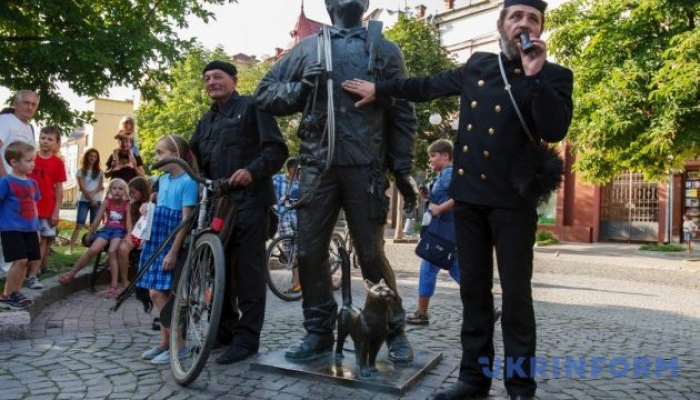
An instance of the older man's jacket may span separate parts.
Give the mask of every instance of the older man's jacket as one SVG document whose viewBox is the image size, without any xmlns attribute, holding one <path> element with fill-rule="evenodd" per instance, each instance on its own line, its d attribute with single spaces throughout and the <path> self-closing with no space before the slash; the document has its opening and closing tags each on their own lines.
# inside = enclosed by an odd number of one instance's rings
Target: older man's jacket
<svg viewBox="0 0 700 400">
<path fill-rule="evenodd" d="M 248 96 L 240 96 L 235 92 L 222 108 L 215 102 L 199 121 L 195 132 L 191 140 L 191 147 L 205 176 L 211 179 L 230 178 L 234 172 L 240 169 L 247 169 L 253 178 L 253 183 L 248 187 L 232 189 L 230 195 L 240 210 L 251 208 L 271 206 L 275 203 L 275 194 L 272 185 L 271 176 L 279 171 L 288 156 L 288 149 L 274 117 L 259 110 L 253 106 L 252 98 Z"/>
</svg>

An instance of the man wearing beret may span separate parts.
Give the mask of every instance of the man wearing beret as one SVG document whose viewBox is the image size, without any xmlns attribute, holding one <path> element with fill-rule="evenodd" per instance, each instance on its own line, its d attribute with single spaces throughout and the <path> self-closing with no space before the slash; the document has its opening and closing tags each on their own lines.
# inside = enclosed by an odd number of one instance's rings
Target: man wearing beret
<svg viewBox="0 0 700 400">
<path fill-rule="evenodd" d="M 266 294 L 265 242 L 267 237 L 268 210 L 276 202 L 271 177 L 281 168 L 288 155 L 286 144 L 274 118 L 254 107 L 250 96 L 240 96 L 236 90 L 238 80 L 235 66 L 226 61 L 212 61 L 203 69 L 203 77 L 208 95 L 214 102 L 198 123 L 190 144 L 204 175 L 210 179 L 228 178 L 233 188 L 228 194 L 237 206 L 237 219 L 226 253 L 228 281 L 226 287 L 219 337 L 220 342 L 230 343 L 230 348 L 215 361 L 223 365 L 244 360 L 258 351 L 260 335 L 264 318 Z"/>
<path fill-rule="evenodd" d="M 450 195 L 455 201 L 455 225 L 461 276 L 460 292 L 463 308 L 463 319 L 461 333 L 462 351 L 459 378 L 454 386 L 436 394 L 435 399 L 478 399 L 488 397 L 492 375 L 503 370 L 506 389 L 512 399 L 533 399 L 536 389 L 533 371 L 536 342 L 536 330 L 531 290 L 534 245 L 537 217 L 535 200 L 522 195 L 517 191 L 512 178 L 513 160 L 531 144 L 509 95 L 510 90 L 534 139 L 553 143 L 565 138 L 572 116 L 572 102 L 573 76 L 570 70 L 546 60 L 546 43 L 540 38 L 544 23 L 544 14 L 547 4 L 540 0 L 505 0 L 497 23 L 502 54 L 474 53 L 464 66 L 431 77 L 389 81 L 376 84 L 359 80 L 345 81 L 342 87 L 361 97 L 356 106 L 362 106 L 376 98 L 396 97 L 416 101 L 428 101 L 442 96 L 461 95 L 458 137 L 455 144 L 454 172 L 450 185 Z M 494 370 L 493 321 L 493 250 L 495 246 L 503 297 L 501 324 L 503 332 L 505 359 Z M 520 42 L 521 32 L 529 33 L 534 49 L 526 53 Z M 503 79 L 499 57 L 508 83 Z"/>
<path fill-rule="evenodd" d="M 318 357 L 330 351 L 333 346 L 337 307 L 333 294 L 327 254 L 331 235 L 340 209 L 344 208 L 363 277 L 377 284 L 382 278 L 397 295 L 392 303 L 387 342 L 389 360 L 399 363 L 410 363 L 414 354 L 405 333 L 405 312 L 397 291 L 395 275 L 385 255 L 383 233 L 389 202 L 385 192 L 388 187 L 387 170 L 391 171 L 409 210 L 415 206 L 417 189 L 410 175 L 416 122 L 412 104 L 403 100 L 373 105 L 359 109 L 354 107 L 354 98 L 341 90 L 340 82 L 358 76 L 374 80 L 407 76 L 404 60 L 397 46 L 381 36 L 381 28 L 373 24 L 367 29 L 362 26 L 362 17 L 369 4 L 369 0 L 325 0 L 333 24 L 324 33 L 310 36 L 298 44 L 266 74 L 256 90 L 256 104 L 278 116 L 305 112 L 298 134 L 301 139 L 300 152 L 300 205 L 298 209 L 299 269 L 303 298 L 304 326 L 308 334 L 299 342 L 292 345 L 284 355 L 288 360 L 303 361 Z M 332 63 L 332 68 L 322 67 L 318 59 Z"/>
</svg>

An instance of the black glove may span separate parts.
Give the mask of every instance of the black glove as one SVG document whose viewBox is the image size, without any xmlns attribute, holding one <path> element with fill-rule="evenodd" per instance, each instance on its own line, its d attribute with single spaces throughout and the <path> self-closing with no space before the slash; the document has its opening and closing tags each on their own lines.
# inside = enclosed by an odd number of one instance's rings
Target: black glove
<svg viewBox="0 0 700 400">
<path fill-rule="evenodd" d="M 312 88 L 315 84 L 315 79 L 324 71 L 320 63 L 321 62 L 313 62 L 306 67 L 302 73 L 302 83 Z"/>
<path fill-rule="evenodd" d="M 410 174 L 404 174 L 400 175 L 396 175 L 395 178 L 396 185 L 404 200 L 404 205 L 403 209 L 404 213 L 410 213 L 414 211 L 416 207 L 416 203 L 418 194 L 418 189 L 415 181 Z"/>
</svg>

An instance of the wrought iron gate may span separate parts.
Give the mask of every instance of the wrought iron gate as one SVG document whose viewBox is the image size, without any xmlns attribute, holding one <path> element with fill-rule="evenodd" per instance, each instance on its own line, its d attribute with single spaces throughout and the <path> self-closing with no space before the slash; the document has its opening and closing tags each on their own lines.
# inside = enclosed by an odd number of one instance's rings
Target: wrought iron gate
<svg viewBox="0 0 700 400">
<path fill-rule="evenodd" d="M 610 184 L 603 188 L 600 230 L 600 239 L 615 241 L 650 241 L 654 242 L 658 240 L 658 222 L 659 218 L 658 201 L 658 182 L 645 182 L 641 173 L 627 173 L 618 176 Z"/>
</svg>

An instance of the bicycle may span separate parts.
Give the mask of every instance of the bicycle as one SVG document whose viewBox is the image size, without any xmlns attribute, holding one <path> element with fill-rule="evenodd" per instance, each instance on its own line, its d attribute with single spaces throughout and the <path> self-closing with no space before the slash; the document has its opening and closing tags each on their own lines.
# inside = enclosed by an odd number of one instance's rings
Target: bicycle
<svg viewBox="0 0 700 400">
<path fill-rule="evenodd" d="M 267 248 L 266 255 L 268 288 L 280 299 L 286 301 L 299 301 L 302 297 L 302 290 L 295 290 L 295 272 L 298 267 L 298 237 L 296 228 L 292 227 L 291 233 L 280 235 L 273 239 Z M 340 269 L 341 261 L 338 248 L 345 247 L 345 241 L 339 233 L 334 232 L 331 237 L 329 249 L 329 258 L 330 272 L 334 290 L 340 289 Z M 280 216 L 281 222 L 285 214 L 294 207 L 289 203 L 285 201 L 286 209 Z"/>
<path fill-rule="evenodd" d="M 116 305 L 111 310 L 116 311 L 120 306 L 135 290 L 135 284 L 154 262 L 167 243 L 171 241 L 180 230 L 190 228 L 196 215 L 196 225 L 190 229 L 184 245 L 187 249 L 184 265 L 174 294 L 171 298 L 172 314 L 169 313 L 167 304 L 161 312 L 161 323 L 167 323 L 166 317 L 170 315 L 171 334 L 170 338 L 171 370 L 174 378 L 178 384 L 185 386 L 194 381 L 202 371 L 210 353 L 218 330 L 224 299 L 224 292 L 226 279 L 224 246 L 228 240 L 235 215 L 234 211 L 222 218 L 225 200 L 224 194 L 229 190 L 228 179 L 212 180 L 203 178 L 194 173 L 184 160 L 176 158 L 168 158 L 156 163 L 152 168 L 159 168 L 169 163 L 178 163 L 190 177 L 199 183 L 200 191 L 200 201 L 191 214 L 173 230 L 149 260 L 145 263 L 132 283 L 118 295 Z M 184 357 L 177 356 L 182 348 L 188 349 Z"/>
</svg>

